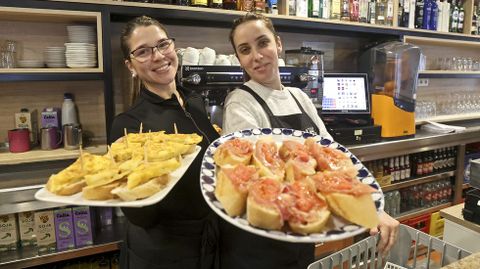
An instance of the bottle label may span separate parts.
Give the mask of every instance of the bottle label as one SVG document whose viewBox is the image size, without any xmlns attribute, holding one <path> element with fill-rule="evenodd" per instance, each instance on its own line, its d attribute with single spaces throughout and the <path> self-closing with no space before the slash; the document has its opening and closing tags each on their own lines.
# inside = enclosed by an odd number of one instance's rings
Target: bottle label
<svg viewBox="0 0 480 269">
<path fill-rule="evenodd" d="M 202 6 L 206 6 L 208 5 L 208 1 L 206 0 L 193 0 L 191 1 L 192 5 Z"/>
</svg>

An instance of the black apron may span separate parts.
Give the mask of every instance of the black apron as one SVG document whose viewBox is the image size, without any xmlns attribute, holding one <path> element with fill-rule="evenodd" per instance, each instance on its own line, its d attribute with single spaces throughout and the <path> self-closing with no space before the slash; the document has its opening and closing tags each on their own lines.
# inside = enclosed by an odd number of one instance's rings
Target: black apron
<svg viewBox="0 0 480 269">
<path fill-rule="evenodd" d="M 164 221 L 150 228 L 146 229 L 127 222 L 126 236 L 126 240 L 122 243 L 120 256 L 122 268 L 137 269 L 167 269 L 171 268 L 186 269 L 196 268 L 201 269 L 215 269 L 219 268 L 219 256 L 217 242 L 212 240 L 218 238 L 218 220 L 213 211 L 210 215 L 203 219 L 198 220 Z M 165 247 L 159 242 L 168 242 Z M 200 248 L 200 256 L 197 255 Z M 144 240 L 137 240 L 140 238 Z"/>
<path fill-rule="evenodd" d="M 221 220 L 220 222 L 221 236 L 220 260 L 221 264 L 221 268 L 236 269 L 249 269 L 253 268 L 276 269 L 305 269 L 310 264 L 314 262 L 314 250 L 315 248 L 313 243 L 293 243 L 275 240 L 250 233 Z M 272 128 L 290 128 L 300 130 L 314 131 L 318 134 L 319 130 L 312 120 L 306 113 L 296 98 L 292 95 L 302 113 L 298 114 L 277 117 L 273 115 L 270 109 L 262 98 L 247 86 L 243 85 L 240 87 L 251 94 L 257 100 L 269 117 Z"/>
<path fill-rule="evenodd" d="M 243 85 L 239 88 L 246 91 L 252 95 L 262 107 L 266 114 L 268 115 L 270 122 L 272 128 L 289 128 L 313 133 L 320 134 L 320 132 L 314 121 L 310 118 L 294 95 L 289 91 L 288 91 L 295 101 L 301 112 L 300 114 L 295 114 L 283 116 L 274 116 L 272 112 L 264 100 L 250 88 L 245 85 Z"/>
</svg>

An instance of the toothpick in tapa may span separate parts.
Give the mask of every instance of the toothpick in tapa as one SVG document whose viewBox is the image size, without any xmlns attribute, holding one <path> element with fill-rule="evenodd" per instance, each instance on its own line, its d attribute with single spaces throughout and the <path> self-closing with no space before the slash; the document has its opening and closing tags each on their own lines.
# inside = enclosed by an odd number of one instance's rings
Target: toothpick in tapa
<svg viewBox="0 0 480 269">
<path fill-rule="evenodd" d="M 176 123 L 172 124 L 174 125 L 174 133 L 177 134 L 178 134 L 178 131 Z"/>
<path fill-rule="evenodd" d="M 127 149 L 128 147 L 128 143 L 127 130 L 128 129 L 124 128 L 124 135 L 125 145 Z"/>
<path fill-rule="evenodd" d="M 111 152 L 111 148 L 110 145 L 107 145 L 107 149 L 108 153 L 107 151 L 109 157 L 110 157 L 111 162 L 113 165 L 114 167 L 116 164 L 115 160 Z"/>
</svg>

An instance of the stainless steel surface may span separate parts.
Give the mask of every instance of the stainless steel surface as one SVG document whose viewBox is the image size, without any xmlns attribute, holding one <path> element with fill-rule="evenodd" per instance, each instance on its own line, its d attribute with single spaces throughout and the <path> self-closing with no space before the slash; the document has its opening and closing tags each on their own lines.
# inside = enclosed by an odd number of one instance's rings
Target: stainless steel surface
<svg viewBox="0 0 480 269">
<path fill-rule="evenodd" d="M 471 186 L 475 188 L 480 189 L 480 159 L 472 159 L 471 161 L 470 159 L 470 164 L 469 168 L 470 168 L 469 172 L 470 176 L 470 180 L 469 182 Z"/>
<path fill-rule="evenodd" d="M 82 144 L 82 130 L 79 125 L 69 124 L 67 124 L 63 126 L 63 134 L 64 148 L 70 150 L 74 149 L 78 149 L 80 144 Z"/>
<path fill-rule="evenodd" d="M 377 143 L 362 145 L 345 145 L 349 150 L 362 161 L 366 161 L 380 159 L 393 156 L 397 156 L 407 154 L 431 150 L 439 148 L 466 144 L 480 141 L 480 127 L 477 127 L 475 123 L 473 126 L 467 126 L 471 124 L 465 124 L 467 128 L 465 132 L 461 133 L 439 134 L 434 134 L 426 132 L 422 130 L 417 130 L 417 134 L 414 137 L 401 140 L 388 141 L 384 141 Z"/>
<path fill-rule="evenodd" d="M 223 106 L 217 105 L 212 105 L 207 108 L 207 112 L 210 117 L 210 119 L 211 123 L 215 124 L 221 127 L 222 126 L 223 112 Z"/>
</svg>

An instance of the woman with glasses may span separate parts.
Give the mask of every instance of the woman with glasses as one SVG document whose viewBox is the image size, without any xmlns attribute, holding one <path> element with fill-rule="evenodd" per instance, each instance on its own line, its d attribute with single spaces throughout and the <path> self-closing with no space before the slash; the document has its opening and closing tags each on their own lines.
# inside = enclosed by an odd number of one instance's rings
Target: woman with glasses
<svg viewBox="0 0 480 269">
<path fill-rule="evenodd" d="M 121 251 L 121 268 L 141 269 L 180 268 L 215 268 L 217 233 L 217 219 L 213 212 L 209 209 L 200 192 L 199 175 L 201 159 L 207 147 L 218 135 L 208 119 L 201 96 L 176 84 L 175 77 L 178 65 L 178 60 L 174 47 L 174 39 L 169 36 L 164 26 L 154 19 L 142 15 L 127 23 L 121 35 L 121 45 L 126 65 L 133 77 L 140 81 L 140 88 L 134 91 L 135 100 L 129 109 L 115 117 L 111 131 L 110 143 L 123 136 L 125 128 L 128 132 L 139 132 L 140 125 L 143 124 L 143 130 L 174 132 L 174 123 L 177 127 L 179 133 L 196 133 L 202 136 L 201 151 L 184 175 L 165 198 L 157 204 L 140 208 L 122 208 L 127 220 L 126 234 Z"/>
<path fill-rule="evenodd" d="M 261 14 L 247 13 L 246 15 L 235 20 L 230 33 L 230 41 L 244 71 L 249 80 L 239 88 L 230 93 L 225 101 L 223 123 L 224 132 L 227 133 L 243 129 L 265 127 L 283 127 L 315 132 L 325 137 L 330 137 L 311 100 L 299 88 L 285 87 L 281 83 L 278 65 L 278 59 L 282 49 L 282 43 L 273 26 L 271 20 Z M 314 261 L 314 244 L 294 243 L 279 241 L 251 234 L 225 222 L 221 222 L 221 267 L 230 269 L 269 268 L 305 268 Z M 384 253 L 392 247 L 397 235 L 399 223 L 384 212 L 379 213 L 381 238 L 378 249 Z M 370 233 L 377 233 L 379 229 L 375 228 Z"/>
</svg>

